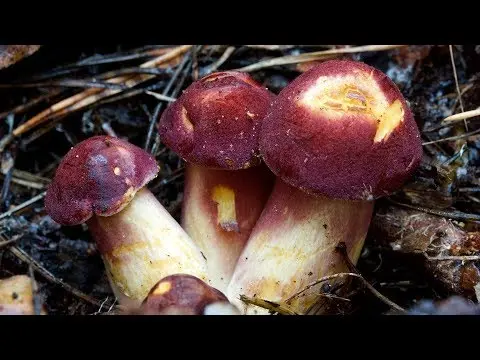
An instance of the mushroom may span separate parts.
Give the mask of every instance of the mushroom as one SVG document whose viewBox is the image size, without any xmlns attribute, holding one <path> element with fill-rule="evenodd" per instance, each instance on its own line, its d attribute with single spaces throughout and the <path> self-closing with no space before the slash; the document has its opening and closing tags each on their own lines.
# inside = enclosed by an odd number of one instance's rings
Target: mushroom
<svg viewBox="0 0 480 360">
<path fill-rule="evenodd" d="M 207 259 L 208 274 L 212 285 L 222 291 L 226 288 L 239 255 L 268 198 L 274 182 L 274 176 L 262 162 L 258 155 L 258 137 L 261 121 L 269 108 L 275 95 L 257 83 L 247 74 L 231 71 L 212 73 L 191 84 L 178 99 L 164 111 L 158 123 L 159 132 L 162 142 L 186 161 L 185 172 L 184 197 L 182 207 L 182 226 L 191 237 L 200 247 Z"/>
<path fill-rule="evenodd" d="M 32 280 L 29 276 L 23 275 L 14 275 L 0 280 L 0 315 L 35 315 L 34 301 Z M 45 308 L 42 306 L 40 310 L 40 315 L 47 315 Z"/>
<path fill-rule="evenodd" d="M 199 249 L 177 222 L 162 205 L 147 187 L 148 183 L 158 175 L 159 167 L 154 158 L 150 154 L 125 140 L 108 136 L 94 136 L 79 143 L 67 153 L 58 167 L 46 194 L 45 201 L 46 210 L 53 220 L 62 225 L 72 226 L 86 223 L 103 259 L 112 288 L 121 305 L 140 304 L 153 286 L 160 279 L 175 273 L 189 273 L 207 281 L 206 262 Z"/>
<path fill-rule="evenodd" d="M 370 223 L 375 199 L 390 194 L 399 188 L 413 173 L 421 161 L 422 149 L 419 131 L 409 106 L 396 85 L 382 72 L 361 62 L 342 60 L 325 61 L 299 76 L 280 92 L 263 122 L 260 137 L 260 151 L 264 161 L 277 178 L 273 191 L 241 255 L 226 293 L 230 300 L 247 314 L 267 314 L 266 310 L 253 306 L 247 306 L 239 300 L 241 294 L 275 302 L 287 302 L 295 312 L 303 314 L 318 298 L 318 287 L 313 287 L 300 296 L 288 299 L 319 278 L 347 270 L 346 263 L 336 248 L 340 243 L 344 243 L 350 259 L 355 265 L 360 255 Z"/>
<path fill-rule="evenodd" d="M 194 276 L 186 274 L 173 274 L 162 279 L 154 285 L 146 298 L 139 307 L 127 310 L 123 314 L 130 315 L 240 315 L 238 309 L 231 304 L 223 293 Z"/>
</svg>

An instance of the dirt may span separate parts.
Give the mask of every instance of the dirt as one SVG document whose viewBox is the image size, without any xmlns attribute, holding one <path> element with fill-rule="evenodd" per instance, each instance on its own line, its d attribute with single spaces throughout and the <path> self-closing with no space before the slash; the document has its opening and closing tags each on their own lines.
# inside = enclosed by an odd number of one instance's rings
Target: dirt
<svg viewBox="0 0 480 360">
<path fill-rule="evenodd" d="M 50 121 L 22 135 L 6 145 L 1 155 L 1 185 L 0 212 L 5 212 L 45 191 L 60 159 L 75 143 L 94 135 L 112 133 L 144 148 L 150 123 L 159 102 L 152 96 L 142 93 L 131 97 L 93 106 L 68 114 L 54 123 Z M 13 245 L 21 249 L 57 278 L 86 294 L 95 304 L 80 298 L 35 270 L 34 275 L 39 287 L 38 295 L 49 314 L 93 314 L 107 312 L 114 299 L 106 277 L 102 261 L 85 226 L 61 227 L 45 214 L 41 200 L 1 220 L 1 241 L 19 238 Z M 106 47 L 57 47 L 46 45 L 0 71 L 0 111 L 3 115 L 0 138 L 4 140 L 13 129 L 60 100 L 85 89 L 53 83 L 61 79 L 78 80 L 95 78 L 104 72 L 136 67 L 154 56 L 86 65 L 77 62 L 87 59 L 96 61 L 158 49 L 121 45 Z M 478 214 L 480 210 L 478 171 L 480 164 L 480 138 L 476 135 L 454 141 L 444 141 L 424 146 L 424 162 L 413 178 L 393 197 L 376 201 L 374 224 L 385 227 L 379 216 L 385 212 L 400 215 L 405 204 L 444 213 L 430 214 L 435 221 L 445 221 L 467 233 L 478 231 L 478 221 L 468 220 L 468 216 L 456 222 L 448 215 L 455 211 L 470 214 Z M 404 308 L 413 308 L 423 301 L 441 301 L 458 294 L 469 301 L 477 302 L 474 289 L 478 286 L 479 261 L 469 260 L 460 264 L 466 269 L 465 276 L 447 277 L 460 263 L 454 261 L 449 271 L 427 263 L 422 253 L 429 251 L 418 235 L 415 251 L 395 251 L 389 244 L 399 240 L 397 232 L 378 235 L 378 226 L 372 226 L 357 268 L 365 279 L 387 298 Z M 465 133 L 465 123 L 461 121 L 452 126 L 441 126 L 442 119 L 461 110 L 448 46 L 419 46 L 415 45 L 388 51 L 377 51 L 338 56 L 363 61 L 382 70 L 395 81 L 409 102 L 425 143 Z M 183 161 L 157 141 L 155 127 L 149 149 L 156 143 L 154 153 L 161 167 L 159 177 L 148 186 L 178 221 L 183 192 Z M 480 53 L 475 45 L 453 47 L 458 82 L 463 91 L 462 104 L 465 111 L 480 107 Z M 190 59 L 166 95 L 174 97 L 221 57 L 227 46 L 202 46 Z M 218 69 L 236 69 L 268 58 L 322 50 L 318 48 L 287 46 L 268 49 L 239 46 Z M 387 314 L 392 308 L 354 280 L 349 309 L 335 307 L 335 312 Z M 276 94 L 309 66 L 292 64 L 265 68 L 250 74 Z M 29 273 L 29 264 L 12 253 L 10 246 L 0 247 L 0 278 Z M 138 86 L 162 93 L 181 61 L 176 61 L 165 72 Z M 50 93 L 50 97 L 12 116 L 7 112 L 34 99 Z M 479 249 L 471 244 L 461 243 L 469 248 L 468 254 L 457 251 L 456 255 L 479 255 Z M 468 132 L 478 130 L 478 117 L 468 120 Z M 19 87 L 18 83 L 44 83 L 27 87 Z M 424 215 L 425 209 L 417 211 Z M 466 286 L 469 292 L 461 291 Z"/>
</svg>

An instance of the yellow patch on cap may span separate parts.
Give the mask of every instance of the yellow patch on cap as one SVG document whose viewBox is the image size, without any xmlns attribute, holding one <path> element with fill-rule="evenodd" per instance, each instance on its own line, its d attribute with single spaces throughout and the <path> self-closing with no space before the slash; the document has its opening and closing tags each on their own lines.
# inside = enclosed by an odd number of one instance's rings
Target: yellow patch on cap
<svg viewBox="0 0 480 360">
<path fill-rule="evenodd" d="M 165 281 L 158 284 L 158 285 L 153 292 L 154 295 L 162 295 L 166 293 L 170 290 L 172 286 L 170 281 Z"/>
<path fill-rule="evenodd" d="M 330 119 L 335 120 L 340 118 L 347 114 L 357 113 L 371 119 L 375 123 L 377 130 L 373 140 L 377 142 L 387 139 L 392 132 L 403 122 L 404 116 L 404 109 L 402 103 L 398 100 L 390 103 L 374 78 L 371 73 L 358 71 L 354 74 L 350 74 L 346 76 L 323 76 L 318 78 L 314 85 L 309 88 L 299 100 L 299 104 L 307 107 L 315 112 L 324 112 Z"/>
</svg>

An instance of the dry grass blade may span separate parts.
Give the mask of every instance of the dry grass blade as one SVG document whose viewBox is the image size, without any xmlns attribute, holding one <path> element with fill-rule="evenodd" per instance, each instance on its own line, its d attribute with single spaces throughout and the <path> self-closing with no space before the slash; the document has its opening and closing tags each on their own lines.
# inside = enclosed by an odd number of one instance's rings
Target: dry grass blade
<svg viewBox="0 0 480 360">
<path fill-rule="evenodd" d="M 41 315 L 42 311 L 42 305 L 39 297 L 38 286 L 37 282 L 35 279 L 33 266 L 30 263 L 29 268 L 29 276 L 31 280 L 33 296 L 34 315 Z"/>
<path fill-rule="evenodd" d="M 433 257 L 426 255 L 425 256 L 428 260 L 437 261 L 476 261 L 480 260 L 480 256 L 474 256 L 476 255 L 468 256 L 441 256 Z"/>
<path fill-rule="evenodd" d="M 44 198 L 46 192 L 43 192 L 25 202 L 15 207 L 0 215 L 0 220 L 1 220 L 12 215 L 17 212 L 20 211 L 34 203 Z"/>
<path fill-rule="evenodd" d="M 175 72 L 168 83 L 163 90 L 161 95 L 166 96 L 168 95 L 177 79 L 179 78 L 180 74 L 184 69 L 191 56 L 185 54 L 182 60 L 178 66 Z M 146 150 L 149 148 L 154 129 L 157 120 L 163 105 L 161 101 L 156 107 L 153 116 L 151 117 L 146 138 L 144 148 Z M 174 96 L 176 94 L 170 94 Z"/>
<path fill-rule="evenodd" d="M 0 119 L 2 119 L 6 117 L 11 114 L 17 115 L 28 110 L 32 107 L 40 103 L 60 94 L 65 90 L 63 89 L 54 89 L 47 94 L 39 96 L 40 97 L 35 98 L 24 104 L 19 105 L 10 110 L 0 113 Z"/>
<path fill-rule="evenodd" d="M 236 48 L 233 46 L 229 46 L 217 61 L 212 64 L 208 67 L 204 71 L 202 75 L 207 75 L 217 70 L 221 65 L 225 63 L 226 60 L 232 55 Z"/>
<path fill-rule="evenodd" d="M 125 89 L 125 85 L 98 81 L 92 81 L 69 79 L 63 79 L 61 80 L 48 82 L 36 83 L 5 84 L 0 84 L 0 89 L 23 88 L 28 88 L 51 87 L 75 87 L 90 88 L 113 89 L 117 89 L 121 90 Z"/>
<path fill-rule="evenodd" d="M 45 189 L 46 188 L 46 184 L 39 183 L 26 180 L 20 179 L 16 177 L 12 176 L 11 178 L 11 182 L 18 185 L 34 189 L 39 190 Z M 5 178 L 5 176 L 0 174 L 1 178 Z"/>
<path fill-rule="evenodd" d="M 0 151 L 15 138 L 34 128 L 46 122 L 54 116 L 60 116 L 82 108 L 91 104 L 103 98 L 122 91 L 123 90 L 117 90 L 98 88 L 91 88 L 57 103 L 33 117 L 13 130 L 11 137 L 7 137 L 3 139 L 0 147 Z M 192 45 L 184 45 L 175 48 L 165 54 L 142 64 L 140 67 L 144 68 L 155 67 L 173 60 L 190 49 Z M 143 74 L 134 76 L 136 75 L 125 76 L 109 79 L 108 82 L 116 84 L 122 83 L 128 88 L 135 86 L 154 77 L 156 75 Z"/>
<path fill-rule="evenodd" d="M 17 234 L 19 235 L 12 236 L 12 238 L 7 240 L 3 235 L 0 235 L 2 241 L 0 244 L 0 249 L 11 245 L 16 242 L 23 237 L 24 234 Z"/>
<path fill-rule="evenodd" d="M 31 173 L 27 171 L 17 169 L 13 169 L 13 173 L 12 171 L 13 176 L 23 180 L 40 183 L 45 184 L 46 184 L 50 183 L 51 179 L 34 174 Z"/>
<path fill-rule="evenodd" d="M 138 52 L 134 50 L 134 52 L 130 54 L 121 55 L 121 56 L 116 55 L 108 56 L 103 56 L 101 59 L 93 58 L 86 59 L 75 64 L 75 66 L 87 66 L 105 64 L 128 61 L 148 57 L 159 56 L 164 54 L 170 50 L 170 48 L 165 48 L 164 47 L 160 48 L 148 49 L 144 52 Z"/>
<path fill-rule="evenodd" d="M 443 122 L 455 122 L 464 120 L 478 116 L 480 116 L 480 108 L 479 108 L 472 110 L 464 112 L 463 112 L 449 116 L 444 119 Z"/>
<path fill-rule="evenodd" d="M 289 297 L 285 302 L 285 303 L 289 303 L 295 298 L 299 296 L 306 291 L 315 286 L 323 282 L 341 277 L 349 276 L 361 278 L 361 276 L 355 273 L 337 273 L 335 274 L 323 277 L 311 283 L 305 287 L 305 288 Z"/>
<path fill-rule="evenodd" d="M 296 47 L 295 45 L 245 45 L 246 47 L 254 49 L 258 49 L 265 50 L 274 51 L 290 49 Z"/>
<path fill-rule="evenodd" d="M 387 200 L 396 205 L 424 212 L 426 213 L 443 217 L 450 219 L 464 221 L 473 221 L 480 222 L 480 215 L 465 213 L 457 210 L 451 211 L 438 210 L 424 207 L 407 204 L 398 202 L 388 197 Z"/>
<path fill-rule="evenodd" d="M 358 275 L 364 284 L 370 291 L 374 295 L 381 301 L 392 308 L 398 311 L 405 312 L 407 311 L 397 304 L 386 297 L 377 290 L 362 276 L 348 256 L 347 249 L 345 243 L 341 243 L 337 246 L 337 250 L 341 252 L 347 265 L 351 271 Z"/>
<path fill-rule="evenodd" d="M 443 142 L 457 140 L 469 137 L 477 134 L 480 133 L 480 129 L 477 129 L 477 130 L 459 135 L 449 137 L 436 140 L 434 140 L 422 143 L 423 146 Z"/>
<path fill-rule="evenodd" d="M 152 91 L 146 90 L 145 93 L 154 97 L 158 99 L 159 100 L 169 102 L 173 102 L 177 99 L 175 98 L 164 95 Z"/>
<path fill-rule="evenodd" d="M 456 88 L 457 91 L 459 104 L 460 104 L 461 112 L 464 112 L 464 108 L 462 98 L 462 96 L 459 85 L 458 80 L 455 62 L 453 53 L 453 49 L 452 45 L 449 45 L 449 48 L 451 60 Z M 468 126 L 466 121 L 464 118 L 464 122 L 465 130 L 468 131 Z"/>
<path fill-rule="evenodd" d="M 319 293 L 318 295 L 321 297 L 326 297 L 326 298 L 338 300 L 347 302 L 351 302 L 351 300 L 347 298 L 341 297 L 333 294 L 325 293 Z"/>
<path fill-rule="evenodd" d="M 321 51 L 299 54 L 301 55 L 294 55 L 284 56 L 262 61 L 241 68 L 235 69 L 238 71 L 249 72 L 254 71 L 268 67 L 306 62 L 323 59 L 343 54 L 347 54 L 363 52 L 384 51 L 395 49 L 406 46 L 408 45 L 367 45 L 363 46 L 337 49 L 332 49 Z"/>
<path fill-rule="evenodd" d="M 271 311 L 272 313 L 276 313 L 284 315 L 299 315 L 288 307 L 288 306 L 265 300 L 257 298 L 248 297 L 244 295 L 240 295 L 240 300 L 246 303 L 246 304 L 250 304 L 264 308 Z"/>
</svg>

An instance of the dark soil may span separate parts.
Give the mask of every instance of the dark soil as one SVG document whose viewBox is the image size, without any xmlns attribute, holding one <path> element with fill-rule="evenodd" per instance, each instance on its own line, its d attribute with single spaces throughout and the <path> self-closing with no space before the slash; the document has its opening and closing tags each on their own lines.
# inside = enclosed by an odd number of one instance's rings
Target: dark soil
<svg viewBox="0 0 480 360">
<path fill-rule="evenodd" d="M 1 154 L 1 177 L 0 212 L 5 212 L 43 192 L 63 155 L 79 141 L 98 134 L 114 134 L 144 148 L 148 138 L 148 150 L 153 152 L 161 166 L 160 176 L 148 186 L 168 210 L 179 220 L 183 186 L 182 161 L 162 144 L 155 127 L 149 138 L 150 123 L 156 120 L 167 104 L 144 92 L 138 92 L 133 96 L 116 99 L 108 103 L 96 103 L 52 121 L 48 121 L 7 143 Z M 16 243 L 0 247 L 0 278 L 18 274 L 28 274 L 31 262 L 19 258 L 11 248 L 17 246 L 56 278 L 87 295 L 86 301 L 34 268 L 34 274 L 39 287 L 39 296 L 49 314 L 94 314 L 107 312 L 114 301 L 100 257 L 85 226 L 60 227 L 45 214 L 42 199 L 0 220 L 1 232 L 0 242 L 15 239 Z M 12 130 L 55 103 L 88 88 L 92 83 L 85 83 L 83 87 L 67 86 L 58 81 L 77 80 L 89 81 L 107 72 L 136 67 L 158 55 L 147 54 L 150 49 L 158 52 L 162 46 L 118 45 L 99 47 L 49 46 L 0 71 L 0 111 L 3 120 L 0 129 L 0 139 L 6 139 Z M 376 215 L 391 206 L 404 209 L 406 205 L 417 207 L 417 211 L 437 211 L 434 215 L 445 219 L 467 232 L 476 231 L 478 220 L 469 220 L 468 214 L 478 215 L 480 208 L 478 176 L 480 144 L 478 134 L 458 139 L 425 145 L 425 161 L 413 178 L 394 196 L 376 202 Z M 462 120 L 449 127 L 440 123 L 446 116 L 461 112 L 449 46 L 409 46 L 386 51 L 376 51 L 337 56 L 363 61 L 382 70 L 395 81 L 411 105 L 425 143 L 465 133 L 465 124 Z M 460 292 L 446 285 L 444 278 L 438 278 L 422 253 L 396 250 L 388 244 L 396 240 L 387 238 L 372 227 L 357 268 L 365 279 L 387 298 L 404 308 L 410 308 L 424 299 L 441 300 Z M 228 46 L 195 46 L 149 80 L 132 89 L 148 89 L 174 98 L 195 79 L 211 71 L 211 67 L 224 53 Z M 480 52 L 478 46 L 453 46 L 454 57 L 464 111 L 480 107 Z M 322 50 L 327 48 L 297 46 L 268 49 L 237 46 L 218 70 L 239 68 L 265 59 Z M 292 64 L 263 68 L 250 74 L 276 94 L 299 74 L 305 65 Z M 391 308 L 357 281 L 352 281 L 351 306 L 338 312 L 387 314 Z M 21 111 L 13 110 L 39 97 L 51 94 L 49 98 Z M 479 128 L 478 117 L 467 120 L 469 133 Z M 472 301 L 477 302 L 472 282 L 469 291 L 459 294 Z M 468 260 L 468 265 L 478 268 L 480 262 Z M 454 211 L 466 214 L 454 219 Z M 146 54 L 142 57 L 124 57 L 136 54 Z M 84 59 L 97 62 L 88 66 Z M 28 87 L 18 85 L 40 83 Z M 458 265 L 459 260 L 452 263 L 452 268 Z M 122 94 L 132 93 L 130 88 Z"/>
</svg>

